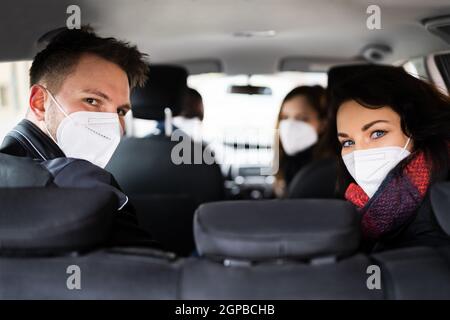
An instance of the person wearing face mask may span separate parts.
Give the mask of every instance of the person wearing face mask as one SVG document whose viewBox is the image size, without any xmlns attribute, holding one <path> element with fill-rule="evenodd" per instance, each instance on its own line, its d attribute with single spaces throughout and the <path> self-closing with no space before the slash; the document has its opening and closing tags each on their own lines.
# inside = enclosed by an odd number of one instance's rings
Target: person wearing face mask
<svg viewBox="0 0 450 320">
<path fill-rule="evenodd" d="M 204 116 L 204 110 L 203 101 L 202 97 L 198 91 L 192 88 L 188 88 L 188 91 L 185 97 L 185 102 L 182 110 L 180 114 L 173 118 L 173 125 L 182 130 L 187 134 L 195 141 L 202 142 L 202 123 Z"/>
<path fill-rule="evenodd" d="M 6 136 L 0 148 L 0 153 L 33 159 L 48 170 L 53 178 L 52 184 L 58 187 L 91 188 L 105 188 L 115 193 L 118 200 L 118 211 L 114 213 L 113 225 L 110 241 L 112 245 L 151 245 L 155 244 L 149 235 L 138 227 L 134 209 L 112 175 L 104 169 L 117 147 L 124 132 L 124 116 L 130 108 L 130 89 L 146 82 L 148 66 L 144 55 L 135 47 L 112 38 L 99 38 L 89 26 L 78 30 L 63 30 L 53 37 L 45 48 L 35 56 L 30 71 L 30 88 L 29 107 L 25 118 L 12 130 Z"/>
<path fill-rule="evenodd" d="M 335 148 L 341 154 L 339 186 L 347 200 L 355 205 L 361 216 L 361 227 L 364 249 L 370 251 L 381 251 L 400 247 L 424 245 L 435 246 L 450 244 L 450 239 L 440 227 L 433 214 L 429 198 L 429 190 L 436 183 L 449 180 L 450 124 L 450 99 L 428 83 L 414 77 L 399 67 L 380 66 L 375 69 L 353 76 L 335 87 L 331 95 L 335 118 L 329 132 L 338 143 Z"/>
<path fill-rule="evenodd" d="M 172 119 L 172 131 L 179 129 L 183 131 L 189 137 L 196 142 L 202 142 L 202 123 L 204 116 L 204 110 L 203 101 L 202 97 L 198 91 L 192 88 L 187 88 L 186 94 L 184 98 L 184 102 L 180 113 Z M 156 128 L 158 130 L 158 134 L 164 134 L 165 130 L 165 120 L 161 121 L 158 121 Z"/>
<path fill-rule="evenodd" d="M 278 133 L 277 139 L 279 139 L 278 150 L 275 150 L 274 156 L 278 159 L 279 169 L 275 177 L 274 192 L 279 197 L 284 197 L 287 189 L 293 178 L 300 169 L 313 160 L 319 157 L 316 146 L 324 129 L 326 112 L 325 107 L 325 90 L 320 86 L 300 86 L 289 92 L 283 100 L 277 120 L 276 129 Z"/>
</svg>

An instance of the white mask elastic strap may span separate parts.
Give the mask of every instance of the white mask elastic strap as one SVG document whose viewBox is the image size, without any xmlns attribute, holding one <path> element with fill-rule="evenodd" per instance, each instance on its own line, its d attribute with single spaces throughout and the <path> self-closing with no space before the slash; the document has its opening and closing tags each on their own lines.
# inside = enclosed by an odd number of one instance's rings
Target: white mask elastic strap
<svg viewBox="0 0 450 320">
<path fill-rule="evenodd" d="M 69 113 L 68 115 L 59 103 L 55 98 L 51 92 L 47 89 L 45 89 L 53 101 L 57 106 L 58 108 L 65 116 L 70 118 Z"/>
<path fill-rule="evenodd" d="M 411 139 L 409 136 L 408 139 L 405 145 L 400 153 L 398 157 L 402 156 L 409 144 Z"/>
<path fill-rule="evenodd" d="M 48 134 L 48 136 L 52 139 L 55 144 L 57 144 L 57 142 L 51 134 L 48 128 L 46 123 L 45 122 L 44 120 L 44 126 Z"/>
<path fill-rule="evenodd" d="M 408 139 L 403 149 L 406 150 L 406 149 L 410 142 L 411 138 L 409 136 Z"/>
</svg>

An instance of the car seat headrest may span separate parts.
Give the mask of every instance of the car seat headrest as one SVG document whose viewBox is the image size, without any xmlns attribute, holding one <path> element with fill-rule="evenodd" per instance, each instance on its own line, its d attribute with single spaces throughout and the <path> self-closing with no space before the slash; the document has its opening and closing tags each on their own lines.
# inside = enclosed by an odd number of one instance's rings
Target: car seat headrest
<svg viewBox="0 0 450 320">
<path fill-rule="evenodd" d="M 90 189 L 50 188 L 0 188 L 0 195 L 1 208 L 0 213 L 0 255 L 7 254 L 35 255 L 44 254 L 55 254 L 80 249 L 86 249 L 100 244 L 106 240 L 109 234 L 112 219 L 117 207 L 117 199 L 113 193 L 105 190 Z"/>
<path fill-rule="evenodd" d="M 430 193 L 431 205 L 435 216 L 437 221 L 446 234 L 450 236 L 450 217 L 449 213 L 450 203 L 450 182 L 442 182 L 434 185 L 431 189 Z"/>
<path fill-rule="evenodd" d="M 131 100 L 134 119 L 135 118 L 154 120 L 164 120 L 164 108 L 170 108 L 174 116 L 180 113 L 184 101 L 187 88 L 187 78 L 188 74 L 185 68 L 179 66 L 169 65 L 150 65 L 149 70 L 149 78 L 143 88 L 134 88 L 131 94 Z"/>
<path fill-rule="evenodd" d="M 359 219 L 352 205 L 342 200 L 297 199 L 297 200 L 240 201 L 226 202 L 219 202 L 201 205 L 196 212 L 194 220 L 194 232 L 197 248 L 200 255 L 214 258 L 239 259 L 255 261 L 277 259 L 309 259 L 333 256 L 338 257 L 353 253 L 359 246 Z"/>
</svg>

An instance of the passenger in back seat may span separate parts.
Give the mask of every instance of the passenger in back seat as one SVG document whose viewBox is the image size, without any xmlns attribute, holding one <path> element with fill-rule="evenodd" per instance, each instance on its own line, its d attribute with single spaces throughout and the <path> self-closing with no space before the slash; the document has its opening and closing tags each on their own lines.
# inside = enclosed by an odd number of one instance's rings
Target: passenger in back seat
<svg viewBox="0 0 450 320">
<path fill-rule="evenodd" d="M 277 120 L 276 127 L 278 131 L 276 138 L 280 140 L 279 147 L 274 153 L 274 156 L 278 158 L 279 169 L 275 177 L 274 191 L 277 196 L 281 197 L 285 196 L 287 188 L 295 175 L 303 167 L 311 161 L 320 157 L 317 146 L 319 138 L 324 131 L 325 127 L 326 108 L 325 97 L 325 89 L 318 85 L 316 86 L 302 86 L 295 88 L 287 94 L 282 103 Z"/>
<path fill-rule="evenodd" d="M 428 83 L 414 77 L 399 67 L 381 66 L 380 67 L 357 75 L 336 86 L 331 94 L 334 119 L 330 127 L 330 132 L 338 143 L 335 148 L 341 153 L 340 163 L 341 173 L 339 187 L 345 191 L 345 198 L 357 207 L 362 217 L 361 225 L 365 247 L 368 251 L 377 251 L 406 246 L 426 245 L 431 246 L 450 245 L 450 239 L 440 227 L 436 221 L 430 205 L 428 192 L 434 183 L 449 180 L 450 124 L 450 99 Z"/>
<path fill-rule="evenodd" d="M 196 142 L 202 142 L 202 123 L 204 115 L 204 110 L 203 101 L 202 97 L 198 91 L 192 88 L 188 88 L 186 93 L 180 114 L 174 117 L 172 122 L 173 124 L 173 130 L 180 129 Z M 163 134 L 165 131 L 165 121 L 158 121 L 156 128 L 159 130 L 159 134 Z"/>
<path fill-rule="evenodd" d="M 132 207 L 111 174 L 103 170 L 119 143 L 124 130 L 124 116 L 130 108 L 130 89 L 145 82 L 148 69 L 144 54 L 140 53 L 137 48 L 112 38 L 99 38 L 89 27 L 78 30 L 65 30 L 56 35 L 43 50 L 36 55 L 30 70 L 30 89 L 29 106 L 26 117 L 4 139 L 0 152 L 15 156 L 32 158 L 41 163 L 53 176 L 55 184 L 60 187 L 105 188 L 114 192 L 118 198 L 118 211 L 114 213 L 115 221 L 110 242 L 115 245 L 124 245 L 135 244 L 150 245 L 154 244 L 149 235 L 137 226 L 137 220 Z"/>
</svg>

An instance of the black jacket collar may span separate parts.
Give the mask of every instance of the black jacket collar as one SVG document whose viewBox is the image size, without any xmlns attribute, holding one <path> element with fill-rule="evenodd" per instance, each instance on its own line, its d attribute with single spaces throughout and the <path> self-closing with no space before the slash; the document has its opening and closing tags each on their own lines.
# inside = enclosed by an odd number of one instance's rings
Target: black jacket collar
<svg viewBox="0 0 450 320">
<path fill-rule="evenodd" d="M 26 156 L 34 159 L 47 160 L 61 157 L 65 157 L 65 155 L 55 142 L 49 137 L 38 127 L 30 121 L 26 119 L 24 119 L 7 134 L 0 149 L 1 152 L 17 156 Z"/>
</svg>

